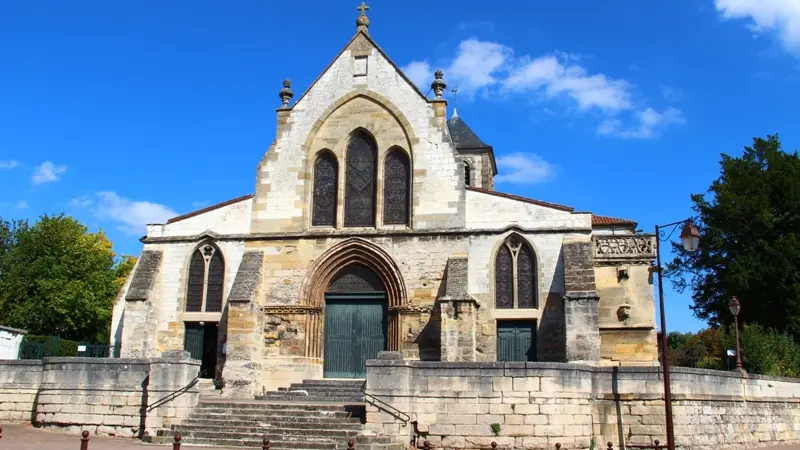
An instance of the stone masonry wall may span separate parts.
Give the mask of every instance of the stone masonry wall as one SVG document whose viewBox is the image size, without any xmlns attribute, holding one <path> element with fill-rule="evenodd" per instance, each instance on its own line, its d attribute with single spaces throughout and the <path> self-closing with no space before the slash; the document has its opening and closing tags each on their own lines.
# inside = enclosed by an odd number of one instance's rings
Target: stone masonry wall
<svg viewBox="0 0 800 450">
<path fill-rule="evenodd" d="M 37 360 L 1 360 L 0 365 L 0 423 L 6 423 L 27 422 L 33 420 L 35 413 L 35 401 L 42 377 L 42 362 Z"/>
<path fill-rule="evenodd" d="M 616 449 L 635 444 L 650 444 L 656 438 L 665 444 L 663 385 L 660 368 L 616 368 L 553 363 L 441 363 L 381 359 L 368 361 L 367 394 L 377 399 L 368 406 L 367 427 L 382 434 L 396 436 L 398 441 L 407 442 L 413 434 L 415 420 L 420 433 L 435 445 L 454 448 L 486 447 L 495 440 L 501 448 L 552 449 L 557 442 L 569 449 L 590 448 L 592 440 L 600 447 L 610 440 Z M 688 449 L 711 446 L 723 449 L 794 443 L 800 441 L 800 380 L 751 376 L 743 378 L 739 373 L 676 368 L 672 374 L 673 410 L 677 448 Z M 405 423 L 389 412 L 395 409 L 408 414 L 412 422 Z M 500 426 L 497 435 L 492 430 L 492 423 Z"/>
<path fill-rule="evenodd" d="M 198 374 L 200 362 L 189 359 L 187 352 L 178 352 L 166 358 L 138 359 L 62 358 L 46 358 L 42 361 L 0 361 L 0 422 L 31 422 L 40 427 L 66 429 L 72 432 L 84 430 L 101 435 L 134 436 L 150 435 L 160 428 L 165 428 L 182 420 L 199 401 L 199 391 L 197 386 L 187 390 L 176 398 L 148 412 L 146 407 L 188 385 Z"/>
</svg>

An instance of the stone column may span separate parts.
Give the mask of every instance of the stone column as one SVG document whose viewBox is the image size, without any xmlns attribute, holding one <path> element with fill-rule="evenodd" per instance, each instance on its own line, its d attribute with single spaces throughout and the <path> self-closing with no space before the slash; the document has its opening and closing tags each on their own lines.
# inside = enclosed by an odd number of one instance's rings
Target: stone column
<svg viewBox="0 0 800 450">
<path fill-rule="evenodd" d="M 598 310 L 599 296 L 596 290 L 594 267 L 594 247 L 590 237 L 565 240 L 563 244 L 563 256 L 566 294 L 563 298 L 564 306 L 566 340 L 566 358 L 567 362 L 595 363 L 600 360 L 600 338 L 598 322 Z"/>
<path fill-rule="evenodd" d="M 445 296 L 439 299 L 441 314 L 441 361 L 476 361 L 476 310 L 479 305 L 476 300 L 467 294 L 468 268 L 468 257 L 455 257 L 449 259 L 447 264 Z"/>
<path fill-rule="evenodd" d="M 263 329 L 263 314 L 257 303 L 257 294 L 260 283 L 263 264 L 263 251 L 246 251 L 238 269 L 227 303 L 227 312 L 225 365 L 223 369 L 223 378 L 225 382 L 222 395 L 228 397 L 252 399 L 256 395 L 261 394 L 262 378 L 262 370 L 261 363 L 264 344 Z"/>
<path fill-rule="evenodd" d="M 144 250 L 138 262 L 125 298 L 125 305 L 122 315 L 122 327 L 121 358 L 138 358 L 155 356 L 156 352 L 155 343 L 156 339 L 154 317 L 152 317 L 152 305 L 151 292 L 160 269 L 163 255 L 162 251 Z"/>
</svg>

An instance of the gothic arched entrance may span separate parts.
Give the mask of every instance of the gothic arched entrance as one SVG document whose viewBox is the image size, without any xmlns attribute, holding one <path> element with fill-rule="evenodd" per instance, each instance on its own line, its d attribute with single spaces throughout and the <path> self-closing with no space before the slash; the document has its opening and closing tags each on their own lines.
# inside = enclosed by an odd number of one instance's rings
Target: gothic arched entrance
<svg viewBox="0 0 800 450">
<path fill-rule="evenodd" d="M 366 360 L 376 358 L 379 352 L 387 349 L 388 337 L 388 301 L 386 288 L 379 275 L 367 266 L 357 263 L 352 263 L 341 270 L 333 279 L 325 291 L 323 373 L 325 378 L 364 378 L 366 374 Z"/>
</svg>

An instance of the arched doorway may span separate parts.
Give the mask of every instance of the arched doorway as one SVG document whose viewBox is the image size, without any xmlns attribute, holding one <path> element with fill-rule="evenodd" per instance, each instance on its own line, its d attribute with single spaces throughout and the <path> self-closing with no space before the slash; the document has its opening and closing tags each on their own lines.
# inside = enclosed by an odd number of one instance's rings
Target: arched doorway
<svg viewBox="0 0 800 450">
<path fill-rule="evenodd" d="M 359 263 L 353 263 L 342 269 L 334 278 L 325 291 L 324 346 L 323 370 L 325 378 L 366 378 L 365 360 L 376 358 L 379 352 L 387 349 L 388 339 L 388 305 L 386 288 L 379 275 L 369 268 Z"/>
</svg>

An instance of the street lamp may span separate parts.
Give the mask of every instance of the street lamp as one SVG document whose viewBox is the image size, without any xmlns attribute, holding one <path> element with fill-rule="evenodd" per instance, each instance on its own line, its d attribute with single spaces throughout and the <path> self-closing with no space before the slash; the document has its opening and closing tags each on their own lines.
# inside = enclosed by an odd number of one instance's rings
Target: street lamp
<svg viewBox="0 0 800 450">
<path fill-rule="evenodd" d="M 663 363 L 664 393 L 666 425 L 667 450 L 675 450 L 675 443 L 671 399 L 670 376 L 670 369 L 668 353 L 664 300 L 660 245 L 658 242 L 656 248 L 659 298 L 661 329 L 661 343 Z M 655 227 L 655 234 L 659 242 L 668 242 L 678 226 L 683 225 L 680 237 L 683 248 L 689 252 L 694 252 L 699 248 L 700 232 L 690 219 L 680 221 Z M 665 230 L 671 227 L 671 231 L 667 234 Z"/>
<path fill-rule="evenodd" d="M 728 307 L 734 317 L 735 323 L 736 349 L 736 353 L 737 359 L 736 366 L 738 371 L 742 372 L 744 371 L 741 359 L 740 352 L 739 330 L 738 323 L 738 315 L 741 309 L 741 305 L 737 297 L 733 296 L 729 302 Z"/>
</svg>

